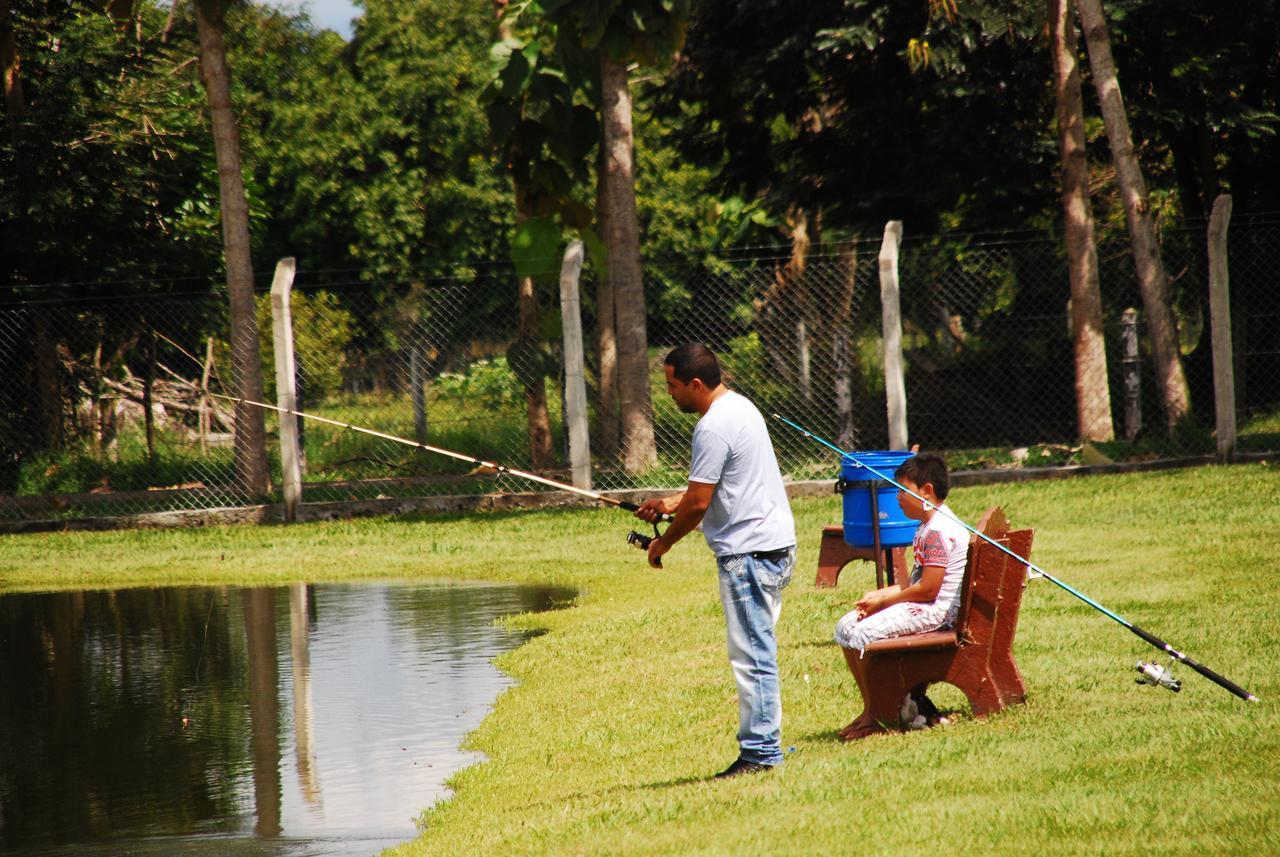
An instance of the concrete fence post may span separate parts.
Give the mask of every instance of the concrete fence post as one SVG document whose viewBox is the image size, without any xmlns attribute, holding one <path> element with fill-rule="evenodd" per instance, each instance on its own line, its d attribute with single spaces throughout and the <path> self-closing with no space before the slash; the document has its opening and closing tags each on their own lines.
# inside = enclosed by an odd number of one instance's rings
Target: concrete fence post
<svg viewBox="0 0 1280 857">
<path fill-rule="evenodd" d="M 1141 370 L 1137 325 L 1138 321 L 1138 311 L 1131 307 L 1123 311 L 1121 323 L 1121 363 L 1123 386 L 1124 416 L 1124 435 L 1127 440 L 1132 440 L 1140 432 L 1142 425 L 1141 388 L 1140 382 Z"/>
<path fill-rule="evenodd" d="M 420 343 L 414 342 L 410 347 L 410 393 L 414 416 L 415 438 L 419 443 L 427 443 L 428 430 L 425 388 L 426 376 L 424 348 Z"/>
<path fill-rule="evenodd" d="M 575 240 L 569 243 L 564 255 L 560 277 L 560 287 L 565 375 L 564 384 L 564 400 L 570 455 L 572 482 L 577 488 L 591 489 L 592 483 L 587 405 L 584 369 L 583 338 L 580 309 L 579 280 L 583 262 L 583 243 Z"/>
<path fill-rule="evenodd" d="M 276 267 L 270 295 L 272 314 L 273 340 L 278 407 L 291 412 L 297 409 L 296 370 L 290 303 L 290 297 L 296 269 L 295 258 L 288 257 L 280 260 Z M 285 520 L 291 522 L 296 520 L 297 507 L 301 499 L 301 468 L 296 417 L 291 413 L 279 413 L 280 447 L 283 481 Z"/>
<path fill-rule="evenodd" d="M 898 255 L 903 233 L 902 221 L 889 221 L 885 227 L 883 240 L 878 259 L 881 293 L 885 388 L 888 427 L 889 449 L 908 449 L 907 406 L 902 355 L 902 330 L 900 309 Z"/>
</svg>

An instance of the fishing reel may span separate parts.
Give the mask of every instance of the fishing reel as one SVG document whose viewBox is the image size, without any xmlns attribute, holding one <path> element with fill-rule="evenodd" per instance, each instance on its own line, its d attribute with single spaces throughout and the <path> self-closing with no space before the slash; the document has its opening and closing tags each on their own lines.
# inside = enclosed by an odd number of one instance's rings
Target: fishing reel
<svg viewBox="0 0 1280 857">
<path fill-rule="evenodd" d="M 1145 684 L 1153 686 L 1162 686 L 1174 692 L 1179 692 L 1181 688 L 1181 681 L 1172 675 L 1172 662 L 1167 666 L 1162 666 L 1154 662 L 1145 662 L 1139 661 L 1135 668 L 1140 675 L 1135 681 L 1139 684 Z"/>
<path fill-rule="evenodd" d="M 627 543 L 647 552 L 652 541 L 661 536 L 656 522 L 652 524 L 654 533 L 652 536 L 646 535 L 637 531 L 633 530 L 628 533 L 626 537 Z M 659 558 L 657 566 L 661 567 L 661 561 Z"/>
</svg>

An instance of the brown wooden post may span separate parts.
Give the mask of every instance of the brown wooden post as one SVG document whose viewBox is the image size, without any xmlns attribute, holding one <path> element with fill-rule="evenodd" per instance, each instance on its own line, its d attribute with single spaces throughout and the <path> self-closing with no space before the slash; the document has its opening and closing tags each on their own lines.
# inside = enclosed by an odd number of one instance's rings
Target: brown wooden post
<svg viewBox="0 0 1280 857">
<path fill-rule="evenodd" d="M 1228 463 L 1234 455 L 1237 434 L 1231 319 L 1230 313 L 1227 236 L 1232 207 L 1232 197 L 1224 194 L 1214 200 L 1208 231 L 1208 245 L 1210 300 L 1217 442 L 1217 456 L 1221 463 Z"/>
</svg>

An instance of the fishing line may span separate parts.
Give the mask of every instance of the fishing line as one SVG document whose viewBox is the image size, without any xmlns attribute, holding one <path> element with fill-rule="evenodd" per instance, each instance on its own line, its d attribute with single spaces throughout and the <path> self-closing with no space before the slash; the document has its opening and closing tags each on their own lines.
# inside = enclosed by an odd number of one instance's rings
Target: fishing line
<svg viewBox="0 0 1280 857">
<path fill-rule="evenodd" d="M 193 698 L 199 687 L 200 681 L 199 675 L 206 649 L 208 631 L 217 598 L 211 593 L 209 609 L 204 626 L 199 656 L 195 667 L 193 683 L 185 701 L 181 704 L 180 711 L 181 724 L 184 729 L 189 725 L 190 721 L 189 715 Z"/>
<path fill-rule="evenodd" d="M 985 535 L 956 516 L 934 506 L 936 510 L 1028 568 L 1031 578 L 1039 577 L 1049 581 L 1121 625 L 1160 651 L 1164 652 L 1245 701 L 1257 703 L 1257 697 L 1233 682 L 1176 650 L 1158 637 L 1130 622 L 1083 593 L 1050 574 L 1027 558 L 1020 556 L 995 540 Z M 901 491 L 924 503 L 929 502 L 888 475 L 857 459 L 854 454 L 844 450 L 799 424 L 774 412 L 772 418 L 785 424 L 810 439 L 840 454 L 844 460 L 865 469 L 879 479 L 889 483 Z M 1142 683 L 1159 684 L 1175 691 L 1181 687 L 1167 670 L 1148 664 L 1139 663 L 1136 668 L 1141 675 L 1138 681 Z"/>
</svg>

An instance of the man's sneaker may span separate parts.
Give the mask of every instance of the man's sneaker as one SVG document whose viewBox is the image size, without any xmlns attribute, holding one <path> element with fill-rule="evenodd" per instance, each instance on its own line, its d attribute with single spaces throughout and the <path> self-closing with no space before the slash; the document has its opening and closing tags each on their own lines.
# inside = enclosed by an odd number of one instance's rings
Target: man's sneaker
<svg viewBox="0 0 1280 857">
<path fill-rule="evenodd" d="M 739 757 L 737 760 L 724 770 L 716 774 L 713 778 L 720 779 L 725 779 L 747 774 L 752 774 L 771 770 L 774 766 L 761 764 L 749 761 Z"/>
</svg>

